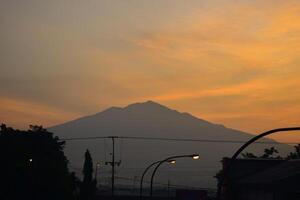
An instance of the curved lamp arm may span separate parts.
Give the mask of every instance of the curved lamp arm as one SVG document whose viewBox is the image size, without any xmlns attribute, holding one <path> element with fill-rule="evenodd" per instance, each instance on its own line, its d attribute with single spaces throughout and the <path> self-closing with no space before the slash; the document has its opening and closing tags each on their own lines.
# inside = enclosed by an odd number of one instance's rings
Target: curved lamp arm
<svg viewBox="0 0 300 200">
<path fill-rule="evenodd" d="M 197 160 L 199 157 L 199 155 L 195 154 L 191 154 L 193 155 L 186 155 L 172 156 L 165 159 L 159 162 L 155 168 L 153 172 L 151 177 L 150 188 L 150 197 L 152 197 L 153 191 L 153 183 L 154 177 L 158 168 L 165 162 L 167 162 L 169 160 L 173 159 L 186 157 L 190 157 L 194 158 L 194 156 Z"/>
<path fill-rule="evenodd" d="M 226 168 L 224 168 L 224 172 L 223 175 L 220 180 L 220 185 L 218 189 L 217 196 L 217 200 L 220 200 L 221 196 L 221 193 L 224 182 L 224 178 L 229 171 L 232 166 L 234 162 L 241 152 L 251 144 L 263 137 L 274 133 L 286 131 L 299 131 L 300 129 L 300 127 L 290 127 L 286 128 L 283 128 L 273 129 L 260 134 L 256 136 L 255 136 L 239 148 L 234 154 L 231 158 Z"/>
<path fill-rule="evenodd" d="M 160 163 L 162 161 L 157 161 L 155 162 L 154 162 L 147 167 L 144 171 L 141 178 L 140 183 L 140 199 L 142 199 L 143 184 L 143 180 L 145 175 L 150 168 L 156 164 Z"/>
</svg>

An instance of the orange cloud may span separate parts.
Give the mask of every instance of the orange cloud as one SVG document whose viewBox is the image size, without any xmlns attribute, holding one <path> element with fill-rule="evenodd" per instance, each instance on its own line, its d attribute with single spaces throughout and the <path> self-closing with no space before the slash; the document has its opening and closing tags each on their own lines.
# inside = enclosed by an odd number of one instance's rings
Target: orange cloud
<svg viewBox="0 0 300 200">
<path fill-rule="evenodd" d="M 231 68 L 244 66 L 251 67 L 265 68 L 280 67 L 298 59 L 299 55 L 300 41 L 299 35 L 300 15 L 300 3 L 294 4 L 285 3 L 279 6 L 275 6 L 269 5 L 266 10 L 266 6 L 259 8 L 259 6 L 239 5 L 219 8 L 208 14 L 195 14 L 187 18 L 186 24 L 179 24 L 184 27 L 179 27 L 161 32 L 155 32 L 144 35 L 135 42 L 139 47 L 150 50 L 155 54 L 162 55 L 167 59 L 181 60 L 193 64 L 201 64 L 202 68 L 208 65 L 207 67 L 219 67 L 231 64 Z"/>
<path fill-rule="evenodd" d="M 19 66 L 28 66 L 16 71 L 21 74 L 15 77 L 14 85 L 6 88 L 2 93 L 17 94 L 24 92 L 26 96 L 36 96 L 48 95 L 52 98 L 37 98 L 33 101 L 0 97 L 0 120 L 22 125 L 33 123 L 50 124 L 59 123 L 75 117 L 84 112 L 96 112 L 112 105 L 125 105 L 129 103 L 151 99 L 159 101 L 173 108 L 191 113 L 209 120 L 246 131 L 255 132 L 275 126 L 287 126 L 300 123 L 300 92 L 299 88 L 300 40 L 300 1 L 260 1 L 211 1 L 206 5 L 197 6 L 185 13 L 180 12 L 169 19 L 165 14 L 165 19 L 156 24 L 154 19 L 150 26 L 132 22 L 136 17 L 125 17 L 131 13 L 109 12 L 114 22 L 105 20 L 99 23 L 101 12 L 89 14 L 83 31 L 77 23 L 58 24 L 54 20 L 50 25 L 44 22 L 38 25 L 39 20 L 23 20 L 29 23 L 10 27 L 28 27 L 14 32 L 23 33 L 24 39 L 17 34 L 15 38 L 10 37 L 10 41 L 18 41 L 17 48 L 11 50 L 31 59 L 21 59 Z M 6 72 L 11 75 L 15 74 L 8 62 Z M 49 102 L 53 99 L 61 99 L 62 104 Z M 27 51 L 26 47 L 31 45 L 36 52 Z M 41 86 L 35 81 L 36 77 L 43 80 Z M 65 110 L 75 110 L 74 113 L 57 109 L 59 107 Z M 57 74 L 61 77 L 59 83 L 53 84 L 57 80 Z M 51 74 L 52 78 L 44 82 Z M 151 21 L 151 14 L 147 20 Z M 137 22 L 143 22 L 142 18 Z"/>
<path fill-rule="evenodd" d="M 21 100 L 12 99 L 4 97 L 0 97 L 0 123 L 6 123 L 11 126 L 14 126 L 20 128 L 27 128 L 31 124 L 44 125 L 42 126 L 47 127 L 58 123 L 62 123 L 68 120 L 81 116 L 77 113 L 68 113 L 64 111 L 48 106 L 39 104 L 34 102 Z"/>
<path fill-rule="evenodd" d="M 160 101 L 168 101 L 184 99 L 188 99 L 206 97 L 214 96 L 235 95 L 239 95 L 246 94 L 250 95 L 254 93 L 251 93 L 255 91 L 264 90 L 270 88 L 272 84 L 264 81 L 259 81 L 255 80 L 257 81 L 253 81 L 236 85 L 216 88 L 197 91 L 184 92 L 180 92 L 172 94 L 169 94 L 157 96 L 151 98 Z"/>
</svg>

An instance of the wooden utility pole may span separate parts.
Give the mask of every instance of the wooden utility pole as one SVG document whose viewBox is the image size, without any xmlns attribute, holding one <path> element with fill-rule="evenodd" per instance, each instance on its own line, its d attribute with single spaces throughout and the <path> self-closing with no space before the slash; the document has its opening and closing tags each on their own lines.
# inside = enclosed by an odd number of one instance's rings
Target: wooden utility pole
<svg viewBox="0 0 300 200">
<path fill-rule="evenodd" d="M 118 166 L 122 163 L 119 161 L 120 162 L 115 162 L 115 139 L 119 137 L 117 136 L 110 136 L 109 138 L 113 139 L 112 140 L 112 161 L 110 162 L 106 162 L 106 164 L 110 164 L 112 167 L 111 185 L 111 196 L 114 197 L 114 193 L 115 181 L 115 167 L 116 163 Z"/>
</svg>

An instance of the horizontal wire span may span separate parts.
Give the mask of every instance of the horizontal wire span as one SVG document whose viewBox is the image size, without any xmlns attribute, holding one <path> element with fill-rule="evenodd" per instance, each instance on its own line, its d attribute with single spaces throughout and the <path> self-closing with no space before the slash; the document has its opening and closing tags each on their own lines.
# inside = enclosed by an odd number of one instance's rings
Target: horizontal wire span
<svg viewBox="0 0 300 200">
<path fill-rule="evenodd" d="M 63 138 L 59 140 L 67 141 L 86 140 L 92 140 L 103 139 L 116 138 L 134 140 L 151 140 L 168 141 L 187 142 L 194 142 L 213 143 L 239 143 L 239 144 L 247 142 L 248 141 L 234 140 L 222 140 L 202 139 L 188 139 L 174 138 L 170 138 L 150 137 L 144 137 L 126 136 L 104 136 L 100 137 L 81 137 L 67 138 Z M 273 144 L 277 145 L 284 144 L 295 145 L 300 144 L 300 142 L 287 143 L 281 142 L 269 142 L 259 141 L 254 143 L 261 144 Z"/>
</svg>

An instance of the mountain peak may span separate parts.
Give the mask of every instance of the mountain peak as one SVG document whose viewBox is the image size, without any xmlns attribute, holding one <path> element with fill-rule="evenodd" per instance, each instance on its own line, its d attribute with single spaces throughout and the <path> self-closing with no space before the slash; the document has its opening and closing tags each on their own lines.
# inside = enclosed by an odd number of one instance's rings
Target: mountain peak
<svg viewBox="0 0 300 200">
<path fill-rule="evenodd" d="M 164 109 L 171 110 L 165 106 L 153 101 L 149 100 L 148 101 L 139 103 L 134 103 L 129 105 L 124 108 L 124 109 L 128 110 L 129 109 Z"/>
</svg>

